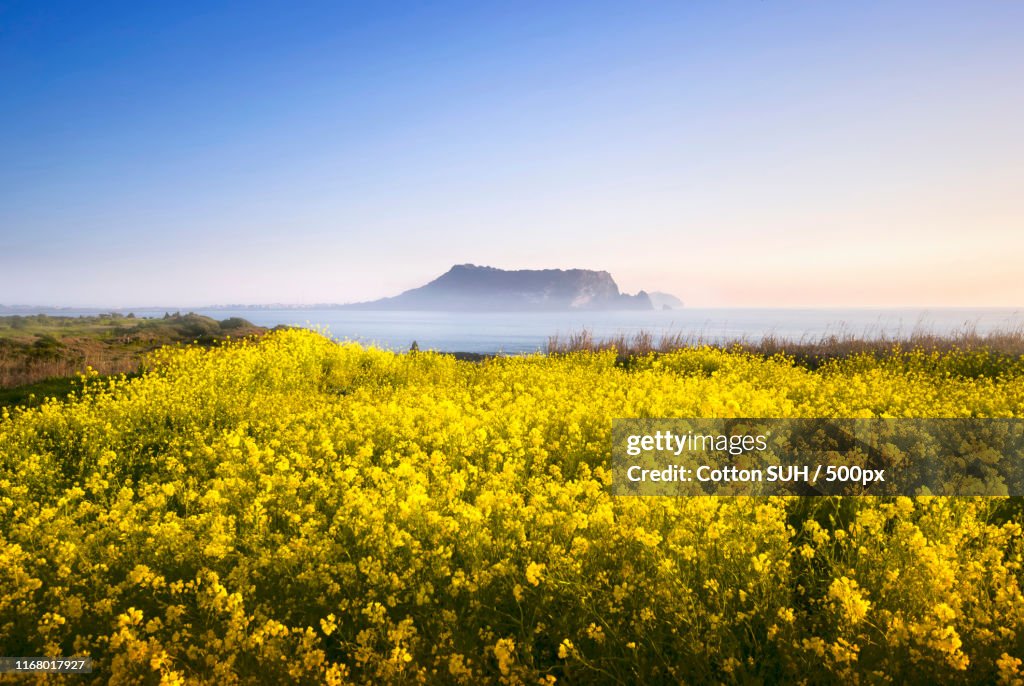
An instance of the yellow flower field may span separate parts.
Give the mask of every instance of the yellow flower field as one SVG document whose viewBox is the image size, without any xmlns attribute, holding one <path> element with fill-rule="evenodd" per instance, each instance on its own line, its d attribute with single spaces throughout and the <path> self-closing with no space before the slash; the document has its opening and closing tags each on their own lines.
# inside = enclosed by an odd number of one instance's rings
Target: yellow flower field
<svg viewBox="0 0 1024 686">
<path fill-rule="evenodd" d="M 92 676 L 47 677 L 69 683 L 588 684 L 676 683 L 1024 683 L 1024 544 L 1017 500 L 989 498 L 617 498 L 610 495 L 610 431 L 615 417 L 1024 417 L 1024 362 L 981 352 L 852 357 L 811 371 L 789 360 L 704 348 L 617 363 L 614 352 L 465 361 L 430 353 L 398 354 L 334 342 L 309 331 L 285 331 L 215 349 L 163 349 L 140 379 L 88 380 L 84 391 L 70 400 L 4 412 L 0 424 L 0 655 L 93 656 Z"/>
</svg>

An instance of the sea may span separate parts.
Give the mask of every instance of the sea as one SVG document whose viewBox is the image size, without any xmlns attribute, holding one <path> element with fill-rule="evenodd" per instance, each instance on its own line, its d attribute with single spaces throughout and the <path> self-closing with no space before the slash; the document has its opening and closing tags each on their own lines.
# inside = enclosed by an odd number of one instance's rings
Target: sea
<svg viewBox="0 0 1024 686">
<path fill-rule="evenodd" d="M 191 309 L 146 308 L 115 311 L 125 314 L 132 312 L 138 317 L 161 317 L 168 312 L 193 312 L 220 320 L 238 316 L 260 326 L 288 325 L 317 329 L 339 340 L 348 340 L 398 351 L 408 350 L 414 341 L 422 351 L 519 354 L 545 351 L 552 335 L 563 339 L 585 330 L 596 340 L 649 332 L 657 342 L 661 337 L 679 335 L 708 342 L 758 340 L 767 335 L 790 340 L 808 340 L 828 335 L 903 338 L 915 333 L 947 334 L 972 329 L 982 334 L 995 330 L 1017 330 L 1024 327 L 1024 308 L 960 309 L 956 308 L 844 309 L 684 308 L 674 310 L 595 312 L 490 312 L 366 311 L 297 308 Z M 40 313 L 69 316 L 97 314 L 112 310 L 58 309 L 18 310 L 17 314 Z"/>
</svg>

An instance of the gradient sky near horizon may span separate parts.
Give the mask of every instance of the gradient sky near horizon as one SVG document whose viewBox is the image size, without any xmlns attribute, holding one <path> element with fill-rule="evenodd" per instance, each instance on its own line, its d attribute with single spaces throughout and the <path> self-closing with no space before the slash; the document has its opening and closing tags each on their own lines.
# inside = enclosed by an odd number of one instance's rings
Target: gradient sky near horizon
<svg viewBox="0 0 1024 686">
<path fill-rule="evenodd" d="M 624 291 L 667 290 L 694 306 L 1023 306 L 1024 297 L 1024 2 L 848 2 L 276 3 L 0 2 L 0 304 L 110 306 L 347 302 L 382 297 L 423 283 L 461 262 L 512 268 L 579 267 L 610 270 Z"/>
</svg>

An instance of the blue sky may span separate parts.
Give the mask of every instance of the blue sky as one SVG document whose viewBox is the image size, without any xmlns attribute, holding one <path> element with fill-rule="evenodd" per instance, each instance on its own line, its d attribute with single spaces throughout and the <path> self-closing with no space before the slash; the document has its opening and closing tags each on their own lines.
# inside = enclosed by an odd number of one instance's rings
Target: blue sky
<svg viewBox="0 0 1024 686">
<path fill-rule="evenodd" d="M 0 2 L 0 303 L 110 306 L 344 302 L 394 294 L 466 262 L 509 268 L 579 267 L 610 270 L 624 290 L 666 290 L 697 306 L 1024 306 L 1024 126 L 1024 2 L 393 3 L 14 3 Z"/>
</svg>

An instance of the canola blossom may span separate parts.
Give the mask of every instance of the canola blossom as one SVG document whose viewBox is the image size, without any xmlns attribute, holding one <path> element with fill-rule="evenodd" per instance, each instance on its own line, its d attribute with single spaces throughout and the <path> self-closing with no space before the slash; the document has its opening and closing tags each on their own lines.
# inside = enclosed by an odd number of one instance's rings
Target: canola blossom
<svg viewBox="0 0 1024 686">
<path fill-rule="evenodd" d="M 818 683 L 1024 683 L 1024 545 L 1017 498 L 614 497 L 610 491 L 611 419 L 619 417 L 1024 417 L 1024 362 L 985 352 L 863 354 L 809 369 L 788 358 L 702 348 L 619 361 L 614 352 L 497 358 L 475 364 L 428 352 L 401 354 L 332 341 L 311 331 L 284 331 L 216 348 L 181 347 L 158 350 L 140 378 L 87 379 L 81 392 L 66 400 L 3 411 L 0 427 L 0 655 L 93 657 L 92 675 L 46 676 L 46 683 L 181 684 L 443 684 Z"/>
</svg>

